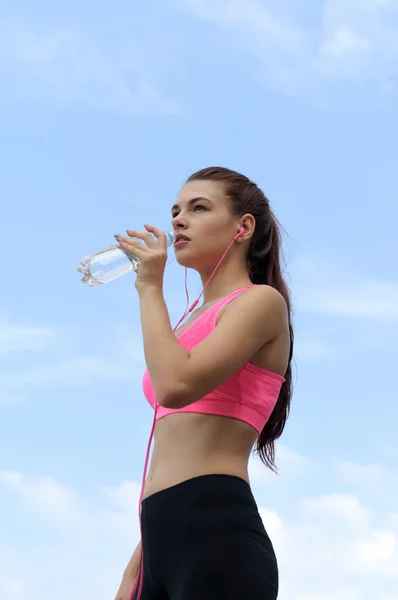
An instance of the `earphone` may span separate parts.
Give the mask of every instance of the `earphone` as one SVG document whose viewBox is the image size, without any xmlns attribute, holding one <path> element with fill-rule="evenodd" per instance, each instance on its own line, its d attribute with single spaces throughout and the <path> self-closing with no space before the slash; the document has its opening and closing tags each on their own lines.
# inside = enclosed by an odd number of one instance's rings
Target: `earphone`
<svg viewBox="0 0 398 600">
<path fill-rule="evenodd" d="M 211 274 L 200 295 L 190 307 L 185 310 L 184 314 L 173 329 L 173 333 L 177 330 L 180 324 L 183 320 L 197 305 L 207 286 L 230 248 L 236 240 L 241 242 L 242 236 L 245 232 L 245 228 L 242 226 L 229 244 L 221 258 Z M 139 520 L 141 535 L 141 540 L 142 538 L 141 506 L 145 480 L 146 480 L 147 467 L 149 458 L 150 447 L 155 427 L 158 404 L 156 401 L 153 423 L 147 450 L 142 481 L 139 503 Z M 141 561 L 138 574 L 135 580 L 134 586 L 129 600 L 132 600 L 138 585 L 138 592 L 136 597 L 140 600 L 142 592 L 143 586 L 144 556 L 144 550 L 142 547 L 141 556 Z M 187 290 L 187 308 L 189 303 L 189 295 Z M 185 287 L 186 285 L 186 277 L 187 271 L 185 268 Z"/>
<path fill-rule="evenodd" d="M 234 240 L 238 238 L 244 234 L 245 232 L 245 228 L 243 227 L 241 227 L 235 237 Z"/>
</svg>

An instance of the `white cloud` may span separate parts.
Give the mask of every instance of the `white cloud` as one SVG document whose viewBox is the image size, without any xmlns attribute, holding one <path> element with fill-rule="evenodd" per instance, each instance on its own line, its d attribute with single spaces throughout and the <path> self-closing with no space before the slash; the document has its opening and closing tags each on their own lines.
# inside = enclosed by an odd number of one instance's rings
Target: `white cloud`
<svg viewBox="0 0 398 600">
<path fill-rule="evenodd" d="M 334 470 L 341 480 L 351 489 L 360 490 L 366 493 L 368 498 L 372 498 L 374 500 L 383 499 L 382 502 L 388 502 L 389 499 L 398 497 L 398 469 L 391 466 L 376 464 L 362 464 L 352 461 L 339 461 L 334 464 Z"/>
<path fill-rule="evenodd" d="M 293 449 L 281 443 L 276 443 L 275 461 L 278 469 L 278 475 L 272 472 L 264 466 L 257 455 L 251 455 L 249 463 L 249 471 L 250 481 L 256 484 L 276 484 L 280 485 L 289 484 L 298 479 L 311 474 L 313 475 L 317 468 L 316 462 L 304 456 Z"/>
<path fill-rule="evenodd" d="M 96 379 L 110 379 L 136 381 L 138 375 L 133 366 L 128 364 L 127 361 L 120 362 L 116 359 L 97 357 L 77 357 L 49 367 L 42 367 L 29 371 L 18 373 L 18 380 L 21 385 L 36 386 L 60 384 L 59 383 L 70 385 L 81 385 Z"/>
<path fill-rule="evenodd" d="M 27 591 L 25 584 L 21 581 L 8 576 L 3 577 L 5 578 L 0 579 L 0 597 L 7 600 L 21 600 L 26 597 Z"/>
<path fill-rule="evenodd" d="M 111 380 L 134 382 L 140 381 L 142 374 L 142 369 L 125 357 L 89 357 L 73 357 L 48 366 L 40 366 L 30 369 L 20 370 L 16 372 L 5 374 L 0 374 L 0 404 L 7 404 L 19 402 L 35 387 L 41 387 L 58 385 L 71 386 L 81 386 L 91 384 L 97 385 L 100 381 Z"/>
<path fill-rule="evenodd" d="M 251 33 L 257 33 L 255 41 L 259 41 L 263 36 L 267 39 L 263 40 L 271 46 L 278 46 L 281 50 L 288 45 L 290 50 L 293 46 L 297 48 L 305 41 L 305 36 L 298 28 L 291 26 L 282 20 L 277 18 L 267 7 L 267 3 L 250 0 L 243 2 L 239 0 L 228 1 L 224 0 L 186 0 L 185 5 L 195 14 L 201 19 L 221 25 L 240 29 L 241 31 L 250 30 Z"/>
<path fill-rule="evenodd" d="M 12 489 L 25 499 L 28 505 L 36 511 L 44 520 L 48 521 L 58 528 L 69 530 L 72 528 L 78 531 L 80 535 L 92 535 L 93 531 L 92 524 L 84 508 L 78 495 L 69 488 L 50 477 L 44 477 L 36 479 L 30 479 L 18 472 L 8 471 L 1 470 L 0 473 L 0 483 Z"/>
<path fill-rule="evenodd" d="M 102 494 L 107 499 L 109 504 L 117 509 L 127 512 L 131 511 L 133 506 L 138 502 L 141 487 L 138 483 L 130 481 L 123 481 L 119 486 L 106 486 L 102 488 Z"/>
<path fill-rule="evenodd" d="M 326 0 L 323 5 L 322 26 L 322 39 L 318 49 L 318 55 L 315 67 L 326 74 L 338 76 L 359 78 L 371 74 L 375 76 L 386 75 L 398 56 L 398 46 L 396 42 L 396 36 L 398 32 L 397 5 L 396 1 L 364 0 Z"/>
<path fill-rule="evenodd" d="M 371 319 L 377 319 L 386 321 L 398 319 L 398 282 L 368 277 L 357 273 L 350 273 L 343 267 L 334 265 L 325 261 L 308 257 L 297 261 L 296 267 L 298 276 L 295 288 L 295 303 L 298 310 L 314 312 L 325 314 Z"/>
<path fill-rule="evenodd" d="M 119 537 L 119 544 L 122 539 L 126 544 L 133 539 L 139 539 L 139 529 L 138 512 L 139 500 L 141 489 L 141 483 L 130 481 L 123 481 L 119 486 L 106 486 L 101 489 L 102 496 L 106 499 L 109 508 L 100 510 L 98 516 L 99 526 L 115 537 L 116 533 Z"/>
<path fill-rule="evenodd" d="M 323 82 L 332 79 L 360 80 L 376 82 L 382 91 L 391 91 L 397 71 L 398 45 L 398 5 L 396 0 L 325 0 L 320 11 L 312 5 L 310 26 L 303 16 L 310 12 L 305 1 L 276 3 L 269 0 L 181 0 L 182 4 L 197 18 L 214 23 L 233 33 L 230 44 L 240 43 L 242 51 L 251 55 L 261 64 L 266 75 L 264 79 L 269 87 L 296 93 L 309 91 L 318 92 Z"/>
<path fill-rule="evenodd" d="M 240 45 L 242 52 L 250 54 L 256 58 L 267 72 L 269 79 L 269 84 L 282 86 L 291 85 L 302 76 L 302 66 L 309 53 L 307 33 L 299 28 L 289 24 L 285 19 L 278 17 L 269 9 L 268 2 L 259 2 L 255 0 L 182 0 L 182 4 L 196 17 L 207 22 L 214 23 L 223 28 L 232 31 L 231 43 Z"/>
<path fill-rule="evenodd" d="M 56 327 L 48 327 L 17 323 L 13 323 L 4 317 L 0 317 L 0 358 L 7 357 L 12 353 L 17 352 L 32 351 L 43 350 L 47 348 L 59 338 L 60 333 L 60 329 Z"/>
<path fill-rule="evenodd" d="M 32 388 L 56 385 L 79 386 L 103 380 L 114 380 L 132 382 L 140 381 L 145 364 L 142 344 L 132 330 L 127 332 L 125 328 L 117 327 L 106 338 L 106 356 L 68 356 L 71 352 L 67 346 L 65 336 L 61 335 L 61 328 L 19 324 L 3 319 L 3 325 L 0 329 L 1 358 L 13 359 L 12 369 L 4 360 L 3 373 L 0 372 L 0 404 L 5 404 L 19 402 Z M 25 356 L 21 356 L 22 352 L 40 351 L 47 351 L 44 355 L 44 364 L 36 364 L 32 366 L 27 362 Z M 54 361 L 54 352 L 49 356 L 56 341 L 58 360 Z M 108 342 L 111 336 L 113 338 L 112 343 Z"/>
<path fill-rule="evenodd" d="M 54 27 L 50 29 L 40 29 L 17 23 L 3 23 L 0 32 L 0 72 L 2 61 L 5 66 L 3 79 L 8 76 L 13 78 L 6 88 L 15 92 L 19 87 L 22 92 L 48 98 L 53 102 L 63 105 L 84 105 L 127 115 L 146 114 L 179 114 L 180 109 L 175 102 L 165 97 L 148 78 L 145 74 L 143 66 L 139 66 L 140 47 L 133 48 L 131 41 L 126 47 L 119 41 L 107 45 L 103 40 L 101 43 L 78 31 L 69 27 Z"/>
<path fill-rule="evenodd" d="M 103 487 L 97 497 L 89 501 L 67 486 L 49 477 L 30 478 L 18 472 L 1 471 L 0 483 L 24 498 L 27 506 L 56 528 L 58 537 L 56 543 L 35 539 L 35 553 L 31 552 L 29 536 L 26 536 L 27 548 L 0 547 L 0 592 L 2 600 L 19 600 L 27 595 L 32 600 L 49 600 L 53 598 L 82 600 L 88 597 L 104 600 L 114 597 L 124 568 L 139 538 L 138 505 L 140 486 L 139 482 L 125 481 L 119 485 Z M 394 516 L 377 512 L 356 495 L 338 492 L 301 498 L 302 484 L 298 482 L 284 492 L 280 490 L 280 498 L 284 505 L 289 504 L 289 515 L 259 504 L 260 513 L 276 550 L 280 572 L 280 600 L 333 600 L 340 598 L 347 600 L 394 600 L 398 582 L 398 521 Z M 283 446 L 279 455 L 291 469 L 306 473 L 309 461 L 292 449 Z M 19 514 L 28 531 L 30 515 Z M 69 527 L 72 531 L 72 537 L 65 531 Z"/>
<path fill-rule="evenodd" d="M 336 493 L 329 495 L 306 500 L 301 503 L 302 513 L 309 519 L 315 520 L 322 519 L 326 516 L 331 519 L 338 519 L 342 524 L 346 523 L 351 528 L 361 528 L 369 523 L 370 517 L 370 511 L 362 505 L 357 497 L 347 494 Z"/>
<path fill-rule="evenodd" d="M 302 308 L 309 311 L 345 316 L 366 318 L 389 319 L 398 317 L 398 283 L 368 278 L 356 277 L 352 282 L 333 287 L 329 284 L 321 289 L 308 289 L 306 296 L 302 295 Z"/>
<path fill-rule="evenodd" d="M 105 501 L 101 503 L 94 503 L 86 501 L 74 490 L 70 487 L 49 476 L 28 476 L 17 471 L 5 470 L 0 470 L 0 486 L 13 491 L 25 500 L 25 505 L 43 520 L 62 532 L 69 532 L 73 529 L 73 534 L 92 542 L 104 535 L 112 537 L 123 543 L 138 535 L 138 508 L 141 486 L 138 482 L 130 481 L 124 481 L 116 486 L 105 486 L 99 490 L 99 496 Z"/>
<path fill-rule="evenodd" d="M 381 527 L 375 523 L 376 518 L 372 511 L 355 496 L 344 494 L 332 494 L 300 501 L 297 519 L 285 519 L 275 512 L 260 508 L 263 520 L 272 537 L 280 568 L 280 600 L 290 600 L 350 598 L 361 600 L 371 600 L 392 594 L 398 585 L 398 530 L 389 524 Z"/>
<path fill-rule="evenodd" d="M 4 489 L 13 492 L 23 499 L 28 511 L 17 515 L 22 527 L 26 527 L 26 549 L 22 544 L 18 547 L 14 543 L 7 546 L 4 541 L 0 545 L 0 600 L 19 600 L 28 596 L 32 600 L 50 600 L 56 596 L 59 600 L 95 598 L 102 600 L 113 598 L 120 583 L 123 571 L 139 539 L 138 505 L 140 484 L 126 481 L 117 486 L 104 487 L 97 498 L 89 500 L 82 497 L 75 490 L 51 477 L 29 477 L 21 473 L 2 470 L 0 476 L 1 498 L 5 498 Z M 52 528 L 55 535 L 46 542 L 41 538 L 34 521 L 35 515 Z M 1 538 L 5 540 L 5 531 Z"/>
<path fill-rule="evenodd" d="M 351 485 L 361 484 L 365 483 L 367 485 L 380 485 L 383 479 L 392 477 L 386 468 L 378 464 L 360 464 L 350 461 L 342 461 L 337 463 L 335 467 L 337 471 L 345 482 Z M 398 476 L 395 474 L 395 478 L 398 482 Z"/>
<path fill-rule="evenodd" d="M 283 510 L 272 510 L 259 502 L 259 510 L 276 551 L 280 570 L 280 600 L 331 600 L 337 598 L 368 600 L 375 598 L 395 598 L 394 593 L 398 585 L 398 519 L 396 513 L 379 508 L 386 498 L 390 498 L 390 506 L 394 507 L 394 499 L 397 495 L 396 480 L 394 488 L 391 481 L 398 473 L 379 464 L 368 465 L 345 461 L 330 465 L 339 475 L 339 481 L 333 478 L 329 465 L 319 463 L 297 453 L 293 449 L 282 446 L 279 458 L 289 467 L 286 474 L 287 486 L 281 486 L 278 477 L 263 478 L 263 483 L 278 485 L 277 492 L 272 495 L 275 504 L 283 506 Z M 322 474 L 331 487 L 338 490 L 342 482 L 351 486 L 355 493 L 345 493 L 338 491 L 302 498 L 303 478 L 310 474 L 309 486 L 313 489 L 316 482 Z M 257 490 L 260 494 L 261 477 L 252 478 Z M 269 488 L 262 493 L 263 498 L 271 497 Z M 372 506 L 372 501 L 376 503 L 377 508 Z"/>
</svg>

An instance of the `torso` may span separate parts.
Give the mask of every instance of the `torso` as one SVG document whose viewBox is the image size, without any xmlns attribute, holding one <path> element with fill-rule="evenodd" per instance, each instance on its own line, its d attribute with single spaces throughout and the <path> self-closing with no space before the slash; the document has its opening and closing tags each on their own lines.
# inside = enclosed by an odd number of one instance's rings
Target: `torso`
<svg viewBox="0 0 398 600">
<path fill-rule="evenodd" d="M 226 474 L 238 476 L 249 483 L 248 466 L 251 451 L 258 436 L 257 431 L 246 423 L 229 417 L 190 413 L 173 413 L 157 421 L 154 432 L 154 444 L 150 468 L 146 481 L 143 498 L 193 477 L 208 474 Z M 284 375 L 283 352 L 286 343 L 285 339 L 278 339 L 271 343 L 264 345 L 249 361 L 256 365 Z M 219 300 L 199 307 L 176 333 L 177 338 L 206 310 Z M 221 317 L 226 307 L 220 311 L 217 322 Z"/>
</svg>

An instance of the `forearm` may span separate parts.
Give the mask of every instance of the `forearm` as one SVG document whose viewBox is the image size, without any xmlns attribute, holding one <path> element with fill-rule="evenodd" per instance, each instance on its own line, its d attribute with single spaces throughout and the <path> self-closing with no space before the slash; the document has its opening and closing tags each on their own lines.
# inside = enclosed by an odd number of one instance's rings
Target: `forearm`
<svg viewBox="0 0 398 600">
<path fill-rule="evenodd" d="M 140 563 L 141 557 L 141 540 L 140 540 L 127 566 L 124 572 L 124 576 L 129 577 L 135 578 L 137 574 Z"/>
<path fill-rule="evenodd" d="M 124 572 L 121 583 L 116 595 L 115 600 L 130 600 L 132 591 L 134 586 L 135 580 L 137 576 L 141 558 L 141 540 L 140 540 Z"/>
<path fill-rule="evenodd" d="M 138 573 L 138 569 L 140 565 L 141 557 L 141 540 L 140 540 L 137 547 L 134 551 L 134 553 L 125 569 L 123 574 L 122 581 L 116 594 L 115 600 L 130 600 L 132 590 L 133 592 L 134 583 Z"/>
<path fill-rule="evenodd" d="M 162 290 L 159 288 L 146 286 L 139 290 L 141 323 L 142 327 L 144 351 L 146 363 L 159 403 L 178 386 L 181 374 L 184 370 L 189 360 L 189 353 L 181 346 L 173 332 Z"/>
</svg>

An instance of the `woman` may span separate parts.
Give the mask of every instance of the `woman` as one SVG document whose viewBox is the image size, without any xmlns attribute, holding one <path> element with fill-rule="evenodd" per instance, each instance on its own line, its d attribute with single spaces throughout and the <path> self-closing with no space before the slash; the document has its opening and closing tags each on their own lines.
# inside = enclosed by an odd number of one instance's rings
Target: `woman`
<svg viewBox="0 0 398 600">
<path fill-rule="evenodd" d="M 165 235 L 155 227 L 145 225 L 146 232 L 127 231 L 128 236 L 115 236 L 121 246 L 142 259 L 135 282 L 139 297 L 146 367 L 143 384 L 145 395 L 155 410 L 154 446 L 150 468 L 141 497 L 141 539 L 125 571 L 116 600 L 276 600 L 278 592 L 278 569 L 273 547 L 263 525 L 249 484 L 248 463 L 253 446 L 266 466 L 274 470 L 274 441 L 282 434 L 290 407 L 293 332 L 291 324 L 289 294 L 281 273 L 280 258 L 280 236 L 277 222 L 262 191 L 246 177 L 228 169 L 214 167 L 197 172 L 188 179 L 172 209 L 172 226 L 176 234 L 175 253 L 179 265 L 199 271 L 204 288 L 204 302 L 178 330 L 172 330 L 162 290 L 163 278 L 167 255 Z"/>
</svg>

